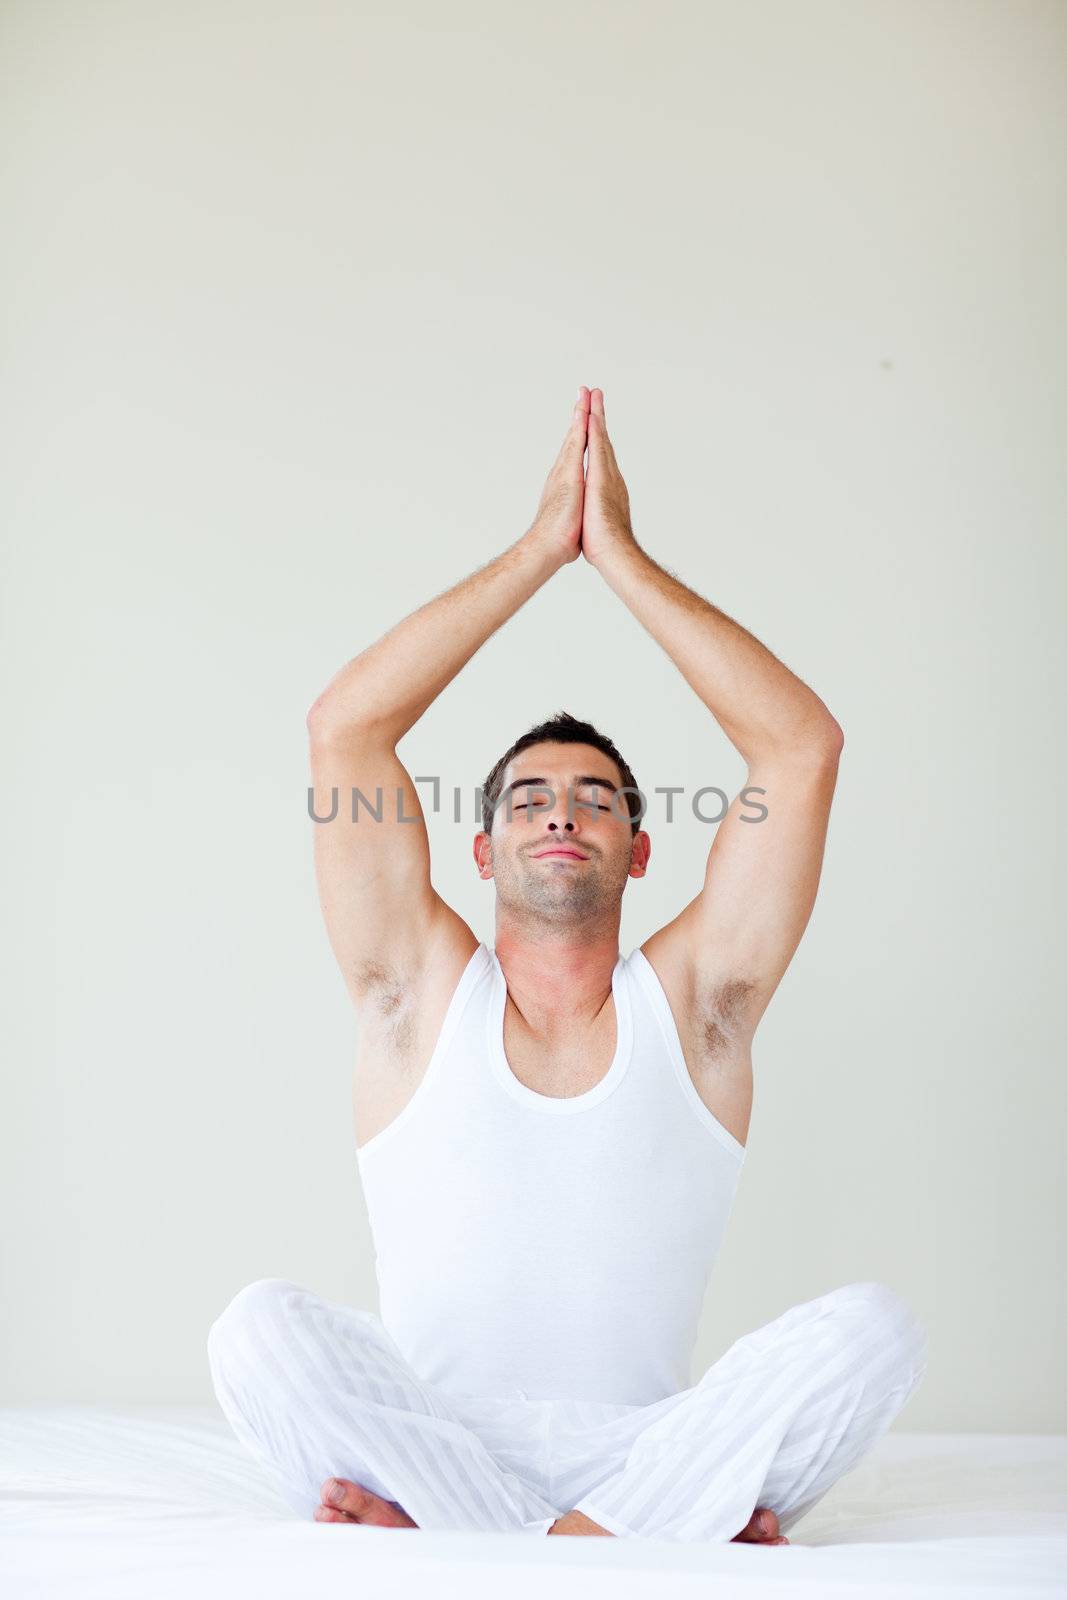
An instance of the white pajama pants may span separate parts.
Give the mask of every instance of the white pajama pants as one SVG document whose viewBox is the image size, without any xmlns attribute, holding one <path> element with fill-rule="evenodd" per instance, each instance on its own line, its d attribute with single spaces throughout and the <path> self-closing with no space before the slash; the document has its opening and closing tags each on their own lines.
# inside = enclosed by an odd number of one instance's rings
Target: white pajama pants
<svg viewBox="0 0 1067 1600">
<path fill-rule="evenodd" d="M 881 1282 L 855 1282 L 794 1306 L 766 1325 L 737 1339 L 693 1387 L 648 1405 L 447 1394 L 416 1376 L 376 1314 L 332 1303 L 285 1279 L 263 1279 L 242 1289 L 210 1328 L 207 1353 L 218 1402 L 235 1432 L 297 1513 L 311 1519 L 327 1477 L 347 1478 L 401 1507 L 421 1529 L 515 1530 L 543 1535 L 558 1516 L 577 1508 L 616 1536 L 675 1541 L 729 1541 L 744 1528 L 757 1505 L 775 1510 L 783 1533 L 799 1520 L 890 1426 L 926 1371 L 926 1333 L 902 1297 Z"/>
</svg>

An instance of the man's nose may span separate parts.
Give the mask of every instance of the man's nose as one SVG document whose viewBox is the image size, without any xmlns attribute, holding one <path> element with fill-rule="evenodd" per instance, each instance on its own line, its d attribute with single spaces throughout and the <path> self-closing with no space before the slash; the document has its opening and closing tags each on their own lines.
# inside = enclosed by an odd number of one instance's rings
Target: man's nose
<svg viewBox="0 0 1067 1600">
<path fill-rule="evenodd" d="M 549 825 L 553 827 L 562 827 L 573 830 L 581 818 L 582 814 L 580 805 L 576 796 L 571 796 L 568 791 L 558 791 L 553 795 L 548 814 Z"/>
</svg>

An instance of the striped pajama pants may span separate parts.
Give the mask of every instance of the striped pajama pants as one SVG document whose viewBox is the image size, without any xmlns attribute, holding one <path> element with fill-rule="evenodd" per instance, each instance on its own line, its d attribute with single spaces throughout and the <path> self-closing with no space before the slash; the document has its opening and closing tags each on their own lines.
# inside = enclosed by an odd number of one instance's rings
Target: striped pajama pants
<svg viewBox="0 0 1067 1600">
<path fill-rule="evenodd" d="M 232 1428 L 297 1514 L 311 1519 L 327 1477 L 347 1478 L 401 1507 L 421 1529 L 513 1530 L 543 1535 L 558 1516 L 577 1508 L 615 1536 L 676 1541 L 729 1541 L 744 1528 L 757 1505 L 773 1509 L 786 1533 L 888 1428 L 926 1372 L 926 1334 L 905 1300 L 881 1282 L 854 1282 L 797 1305 L 734 1342 L 694 1386 L 647 1405 L 448 1394 L 417 1377 L 376 1314 L 329 1302 L 287 1279 L 263 1279 L 242 1289 L 212 1325 L 208 1338 L 209 1365 L 218 1401 Z"/>
</svg>

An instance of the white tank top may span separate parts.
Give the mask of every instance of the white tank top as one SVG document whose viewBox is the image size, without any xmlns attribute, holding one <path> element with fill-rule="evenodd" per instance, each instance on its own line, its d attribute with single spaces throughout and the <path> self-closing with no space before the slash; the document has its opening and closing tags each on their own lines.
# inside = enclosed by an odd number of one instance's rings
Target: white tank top
<svg viewBox="0 0 1067 1600">
<path fill-rule="evenodd" d="M 746 1150 L 705 1106 L 690 1079 L 667 997 L 652 966 L 639 948 L 617 962 L 612 975 L 618 1041 L 609 1071 L 592 1089 L 573 1097 L 548 1097 L 520 1083 L 507 1063 L 502 1037 L 507 983 L 496 953 L 480 943 L 456 986 L 424 1078 L 400 1113 L 356 1152 L 376 1251 L 381 1319 L 415 1372 L 447 1393 L 544 1399 L 569 1398 L 643 1406 L 690 1386 L 689 1369 L 705 1288 L 727 1224 Z"/>
</svg>

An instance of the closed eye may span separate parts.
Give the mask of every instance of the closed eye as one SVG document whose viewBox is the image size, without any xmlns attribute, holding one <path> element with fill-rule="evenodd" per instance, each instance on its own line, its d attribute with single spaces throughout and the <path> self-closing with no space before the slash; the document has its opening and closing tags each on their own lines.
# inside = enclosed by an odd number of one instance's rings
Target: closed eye
<svg viewBox="0 0 1067 1600">
<path fill-rule="evenodd" d="M 542 808 L 550 803 L 548 801 L 538 800 L 529 802 L 530 809 L 534 810 Z M 597 804 L 596 809 L 604 811 L 611 811 L 610 805 Z M 588 808 L 590 802 L 584 801 L 579 803 L 585 808 Z M 521 802 L 521 809 L 526 809 L 528 802 Z"/>
</svg>

